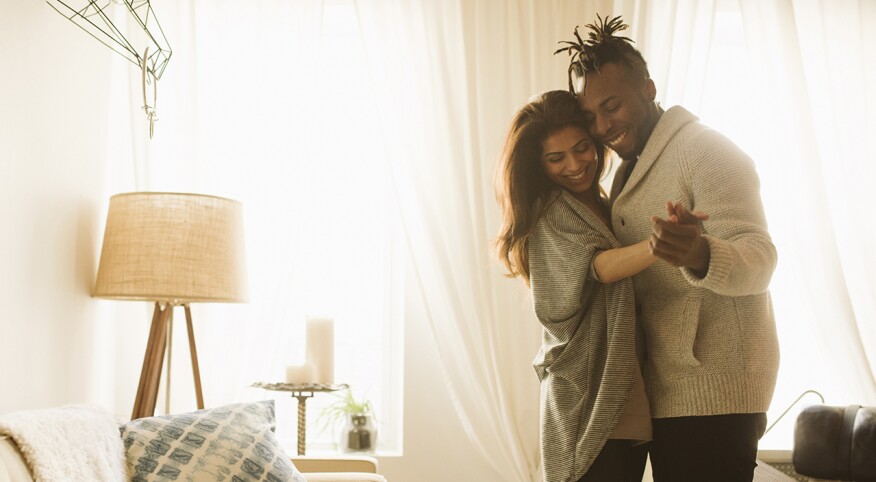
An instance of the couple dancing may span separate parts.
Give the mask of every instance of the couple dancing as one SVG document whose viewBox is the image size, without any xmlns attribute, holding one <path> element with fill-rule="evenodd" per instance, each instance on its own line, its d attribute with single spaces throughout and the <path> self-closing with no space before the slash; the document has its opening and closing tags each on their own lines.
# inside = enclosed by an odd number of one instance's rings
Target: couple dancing
<svg viewBox="0 0 876 482">
<path fill-rule="evenodd" d="M 545 92 L 519 110 L 511 123 L 497 179 L 504 224 L 497 240 L 498 255 L 513 276 L 521 276 L 531 287 L 535 312 L 543 327 L 543 343 L 534 363 L 541 385 L 541 454 L 547 482 L 602 481 L 641 481 L 649 453 L 655 482 L 752 481 L 758 441 L 764 432 L 778 368 L 778 345 L 768 286 L 777 258 L 767 227 L 759 193 L 759 181 L 751 159 L 726 138 L 698 122 L 696 117 L 677 105 L 665 111 L 655 102 L 656 88 L 642 56 L 627 38 L 614 35 L 626 27 L 618 17 L 590 24 L 588 39 L 565 42 L 570 55 L 569 90 Z M 608 196 L 598 184 L 606 168 L 607 147 L 622 158 Z"/>
</svg>

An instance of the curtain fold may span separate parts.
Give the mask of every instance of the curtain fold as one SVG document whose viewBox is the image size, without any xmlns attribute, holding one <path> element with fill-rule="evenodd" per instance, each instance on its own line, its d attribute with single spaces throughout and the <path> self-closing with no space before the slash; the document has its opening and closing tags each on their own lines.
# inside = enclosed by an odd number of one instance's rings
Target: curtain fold
<svg viewBox="0 0 876 482">
<path fill-rule="evenodd" d="M 278 437 L 292 445 L 296 401 L 286 394 L 249 388 L 252 383 L 283 381 L 286 366 L 304 363 L 305 316 L 334 318 L 335 381 L 350 384 L 357 397 L 368 396 L 382 421 L 381 441 L 388 450 L 396 450 L 401 443 L 398 402 L 401 398 L 400 336 L 395 335 L 401 304 L 393 242 L 397 229 L 390 218 L 383 173 L 374 167 L 373 123 L 362 123 L 369 109 L 367 96 L 349 99 L 351 73 L 362 71 L 353 6 L 316 0 L 234 2 L 193 0 L 165 5 L 160 11 L 162 26 L 168 33 L 175 52 L 158 85 L 156 136 L 148 139 L 148 124 L 139 108 L 142 100 L 138 73 L 127 64 L 119 73 L 119 90 L 128 96 L 119 102 L 112 126 L 118 133 L 109 143 L 114 161 L 111 193 L 137 190 L 205 193 L 232 198 L 243 202 L 250 301 L 245 304 L 192 304 L 205 401 L 208 406 L 267 397 L 277 398 Z M 171 411 L 188 411 L 195 407 L 181 310 L 177 311 L 174 348 Z M 320 409 L 333 401 L 331 396 L 318 396 L 308 403 L 311 449 L 331 448 L 332 430 L 318 430 Z M 131 336 L 127 330 L 117 335 L 119 360 L 135 360 L 129 370 L 119 370 L 119 379 L 135 379 L 144 336 Z M 125 384 L 116 412 L 127 413 L 136 387 Z"/>
<path fill-rule="evenodd" d="M 531 311 L 521 290 L 507 285 L 505 293 L 497 289 L 503 278 L 492 266 L 488 244 L 494 228 L 486 221 L 494 216 L 491 186 L 493 160 L 473 151 L 481 143 L 476 96 L 470 85 L 478 68 L 465 46 L 465 6 L 455 2 L 361 1 L 357 4 L 369 65 L 369 81 L 381 98 L 379 119 L 385 130 L 385 152 L 391 167 L 406 238 L 415 263 L 416 280 L 410 284 L 418 287 L 423 296 L 449 392 L 464 427 L 481 453 L 503 480 L 533 480 L 537 473 L 537 414 L 532 409 L 538 390 L 527 362 L 537 346 L 536 324 L 525 316 Z M 505 124 L 505 117 L 492 115 L 491 124 Z M 523 357 L 509 353 L 514 346 L 522 347 Z M 503 313 L 503 306 L 514 306 L 510 313 Z M 510 299 L 507 289 L 519 295 Z"/>
<path fill-rule="evenodd" d="M 872 185 L 876 172 L 871 158 L 876 144 L 872 135 L 876 112 L 872 90 L 876 49 L 872 32 L 867 28 L 876 22 L 876 10 L 866 2 L 843 2 L 774 0 L 770 1 L 742 0 L 741 6 L 751 64 L 749 72 L 758 78 L 761 104 L 745 106 L 760 119 L 772 142 L 761 147 L 764 188 L 792 185 L 779 196 L 769 194 L 772 230 L 779 244 L 780 263 L 788 273 L 778 289 L 786 290 L 777 317 L 795 314 L 795 319 L 784 321 L 785 340 L 805 341 L 789 332 L 808 328 L 816 341 L 811 348 L 809 359 L 793 358 L 785 361 L 798 364 L 796 373 L 785 371 L 789 378 L 802 378 L 799 383 L 811 383 L 833 404 L 876 403 L 876 342 L 876 281 L 872 240 L 876 231 L 870 219 L 876 199 Z M 777 402 L 787 404 L 797 396 L 795 392 L 777 395 Z M 819 362 L 809 370 L 803 368 L 815 360 Z"/>
</svg>

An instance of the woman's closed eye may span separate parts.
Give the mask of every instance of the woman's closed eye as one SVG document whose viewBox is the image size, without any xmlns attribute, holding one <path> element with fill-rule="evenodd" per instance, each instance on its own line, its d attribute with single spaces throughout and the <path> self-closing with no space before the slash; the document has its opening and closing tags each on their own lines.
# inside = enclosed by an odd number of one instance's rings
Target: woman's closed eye
<svg viewBox="0 0 876 482">
<path fill-rule="evenodd" d="M 583 140 L 577 144 L 573 147 L 574 152 L 585 152 L 589 150 L 592 146 L 592 143 L 588 140 Z"/>
</svg>

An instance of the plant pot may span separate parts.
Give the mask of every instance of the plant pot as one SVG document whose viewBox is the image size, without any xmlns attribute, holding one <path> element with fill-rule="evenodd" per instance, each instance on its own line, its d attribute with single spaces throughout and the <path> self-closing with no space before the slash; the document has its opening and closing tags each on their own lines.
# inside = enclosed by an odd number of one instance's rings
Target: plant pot
<svg viewBox="0 0 876 482">
<path fill-rule="evenodd" d="M 347 422 L 340 432 L 339 441 L 338 445 L 341 452 L 345 453 L 356 452 L 363 452 L 370 453 L 374 452 L 377 444 L 377 429 L 371 416 L 362 414 L 352 414 L 347 417 Z"/>
</svg>

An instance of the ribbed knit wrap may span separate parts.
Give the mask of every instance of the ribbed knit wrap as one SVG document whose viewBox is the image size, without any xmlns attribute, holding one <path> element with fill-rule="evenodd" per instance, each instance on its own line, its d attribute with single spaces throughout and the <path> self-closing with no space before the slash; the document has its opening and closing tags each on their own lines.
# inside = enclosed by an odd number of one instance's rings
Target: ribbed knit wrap
<svg viewBox="0 0 876 482">
<path fill-rule="evenodd" d="M 591 261 L 599 250 L 621 247 L 608 228 L 590 210 L 564 190 L 557 190 L 548 200 L 547 208 L 530 239 L 529 253 L 531 285 L 535 312 L 543 327 L 543 344 L 533 364 L 541 382 L 541 451 L 546 482 L 576 481 L 588 470 L 616 425 L 630 395 L 637 368 L 635 313 L 632 282 L 629 278 L 609 285 L 594 280 Z"/>
</svg>

